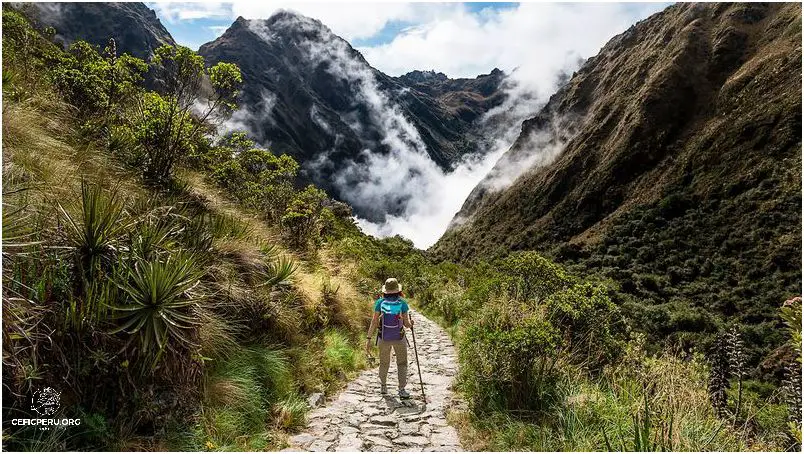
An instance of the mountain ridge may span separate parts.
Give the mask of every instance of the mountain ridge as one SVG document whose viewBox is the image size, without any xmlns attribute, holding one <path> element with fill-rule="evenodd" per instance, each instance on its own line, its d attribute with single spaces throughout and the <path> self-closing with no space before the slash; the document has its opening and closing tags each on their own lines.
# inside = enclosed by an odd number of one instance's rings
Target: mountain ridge
<svg viewBox="0 0 804 454">
<path fill-rule="evenodd" d="M 110 38 L 114 39 L 119 53 L 128 53 L 139 58 L 147 59 L 155 49 L 164 44 L 176 45 L 175 41 L 168 31 L 162 24 L 154 11 L 141 2 L 64 2 L 38 3 L 13 3 L 12 6 L 22 9 L 36 23 L 41 27 L 51 26 L 56 30 L 55 40 L 66 46 L 79 39 L 102 48 L 108 44 Z"/>
</svg>

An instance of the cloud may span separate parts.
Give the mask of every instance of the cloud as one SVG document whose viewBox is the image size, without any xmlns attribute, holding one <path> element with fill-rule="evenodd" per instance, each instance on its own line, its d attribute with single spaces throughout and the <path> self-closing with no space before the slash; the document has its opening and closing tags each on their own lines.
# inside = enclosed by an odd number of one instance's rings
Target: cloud
<svg viewBox="0 0 804 454">
<path fill-rule="evenodd" d="M 509 95 L 504 104 L 486 114 L 477 126 L 485 155 L 469 156 L 450 171 L 444 171 L 431 160 L 418 132 L 402 113 L 402 109 L 378 88 L 372 72 L 349 54 L 346 45 L 333 37 L 324 45 L 307 43 L 312 58 L 330 62 L 329 70 L 347 81 L 356 99 L 368 108 L 369 124 L 362 124 L 347 113 L 341 116 L 359 135 L 364 127 L 380 132 L 382 149 L 368 149 L 334 174 L 333 181 L 340 189 L 341 197 L 355 206 L 397 208 L 382 222 L 357 221 L 366 232 L 380 236 L 400 234 L 412 240 L 418 247 L 427 248 L 440 237 L 471 191 L 499 164 L 486 183 L 490 189 L 501 189 L 534 165 L 544 165 L 559 156 L 564 143 L 545 133 L 530 136 L 521 151 L 498 162 L 519 135 L 522 121 L 538 112 L 561 80 L 576 70 L 583 60 L 595 54 L 612 37 L 624 31 L 636 21 L 664 8 L 666 4 L 568 4 L 526 3 L 504 8 L 490 7 L 478 11 L 463 4 L 381 3 L 310 3 L 270 2 L 236 2 L 227 6 L 198 8 L 179 4 L 166 4 L 162 13 L 171 18 L 190 18 L 205 14 L 212 16 L 229 13 L 231 20 L 240 15 L 250 19 L 267 18 L 280 9 L 289 9 L 319 20 L 336 34 L 352 42 L 365 42 L 358 49 L 371 65 L 390 75 L 400 75 L 414 69 L 434 69 L 454 77 L 473 77 L 497 67 L 509 74 L 505 86 Z M 321 170 L 334 168 L 325 149 L 312 164 Z M 230 125 L 244 126 L 247 122 L 246 112 L 239 112 Z M 311 122 L 325 121 L 318 111 L 310 111 Z M 395 34 L 388 40 L 384 36 L 391 27 Z M 270 30 L 262 30 L 264 39 L 271 39 Z M 260 115 L 270 115 L 270 109 L 262 108 Z"/>
<path fill-rule="evenodd" d="M 208 27 L 214 34 L 216 38 L 222 35 L 229 27 L 230 26 L 210 26 Z"/>
<path fill-rule="evenodd" d="M 625 30 L 637 20 L 664 8 L 662 4 L 604 4 L 522 3 L 515 8 L 497 9 L 488 8 L 477 12 L 471 12 L 462 4 L 455 4 L 450 8 L 442 9 L 429 20 L 402 31 L 389 43 L 376 46 L 363 46 L 358 49 L 372 65 L 391 75 L 400 75 L 413 69 L 434 68 L 453 77 L 473 77 L 497 67 L 509 73 L 516 69 L 525 77 L 542 80 L 579 56 L 586 58 L 596 53 L 608 39 Z"/>
<path fill-rule="evenodd" d="M 232 3 L 200 2 L 154 2 L 146 4 L 151 8 L 155 10 L 161 19 L 163 19 L 170 24 L 181 21 L 203 19 L 228 19 L 232 18 Z"/>
<path fill-rule="evenodd" d="M 231 7 L 235 17 L 242 16 L 248 19 L 267 18 L 280 9 L 288 9 L 321 21 L 326 25 L 337 35 L 349 41 L 354 40 L 373 37 L 389 24 L 394 22 L 415 23 L 432 20 L 437 13 L 446 7 L 442 4 L 372 2 L 354 3 L 324 2 L 263 1 L 259 2 L 234 2 Z"/>
</svg>

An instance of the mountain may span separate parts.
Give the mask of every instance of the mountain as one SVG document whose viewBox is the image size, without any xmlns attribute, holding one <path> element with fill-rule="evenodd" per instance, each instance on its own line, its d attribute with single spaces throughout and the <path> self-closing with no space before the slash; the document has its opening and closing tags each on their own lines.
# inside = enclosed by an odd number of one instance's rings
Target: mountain
<svg viewBox="0 0 804 454">
<path fill-rule="evenodd" d="M 779 334 L 769 331 L 774 310 L 787 297 L 801 292 L 801 4 L 676 4 L 634 26 L 609 41 L 596 57 L 590 58 L 552 98 L 539 114 L 523 123 L 520 137 L 470 196 L 447 232 L 431 250 L 443 258 L 458 260 L 493 256 L 517 250 L 539 250 L 587 272 L 601 273 L 619 283 L 623 290 L 641 300 L 665 305 L 644 317 L 669 317 L 680 307 L 686 315 L 662 328 L 692 331 L 713 329 L 712 312 L 753 324 L 767 322 L 769 343 Z"/>
<path fill-rule="evenodd" d="M 49 3 L 39 2 L 35 3 L 17 3 L 13 5 L 23 10 L 40 28 L 50 26 L 56 30 L 55 40 L 67 46 L 74 41 L 80 39 L 103 48 L 108 44 L 110 38 L 115 38 L 118 53 L 128 53 L 134 56 L 145 59 L 152 54 L 153 50 L 164 44 L 175 45 L 175 41 L 157 17 L 155 12 L 140 2 L 71 2 Z"/>
<path fill-rule="evenodd" d="M 247 20 L 239 17 L 222 36 L 198 49 L 208 64 L 224 61 L 238 64 L 243 74 L 242 110 L 236 113 L 230 124 L 249 130 L 257 141 L 277 152 L 290 154 L 302 165 L 304 178 L 326 188 L 331 194 L 344 200 L 344 193 L 366 176 L 349 173 L 353 166 L 370 160 L 373 155 L 389 153 L 401 149 L 408 150 L 407 156 L 426 156 L 443 169 L 448 169 L 464 156 L 477 150 L 476 142 L 472 137 L 472 124 L 482 113 L 503 102 L 502 85 L 504 75 L 499 70 L 478 78 L 451 80 L 442 75 L 432 80 L 410 74 L 397 78 L 390 77 L 371 67 L 360 53 L 318 21 L 289 11 L 282 11 L 265 20 Z M 396 206 L 355 205 L 355 213 L 372 220 L 382 220 L 386 214 L 400 213 L 405 203 L 401 199 Z M 462 99 L 472 102 L 462 105 Z"/>
<path fill-rule="evenodd" d="M 482 114 L 504 102 L 505 95 L 500 88 L 506 75 L 496 67 L 489 75 L 480 75 L 473 79 L 466 78 L 450 79 L 445 74 L 432 71 L 422 71 L 416 70 L 394 79 L 398 82 L 436 99 L 451 112 L 467 122 L 471 122 L 479 118 Z"/>
</svg>

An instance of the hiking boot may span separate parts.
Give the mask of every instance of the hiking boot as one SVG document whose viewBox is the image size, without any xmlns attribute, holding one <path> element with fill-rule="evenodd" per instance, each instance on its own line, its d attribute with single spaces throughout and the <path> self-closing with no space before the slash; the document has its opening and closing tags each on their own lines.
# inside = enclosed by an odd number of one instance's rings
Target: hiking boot
<svg viewBox="0 0 804 454">
<path fill-rule="evenodd" d="M 381 384 L 380 391 L 380 393 L 384 395 L 387 394 L 387 388 L 385 384 Z"/>
<path fill-rule="evenodd" d="M 404 389 L 399 389 L 398 394 L 401 399 L 409 399 L 411 396 L 409 392 L 408 392 Z"/>
</svg>

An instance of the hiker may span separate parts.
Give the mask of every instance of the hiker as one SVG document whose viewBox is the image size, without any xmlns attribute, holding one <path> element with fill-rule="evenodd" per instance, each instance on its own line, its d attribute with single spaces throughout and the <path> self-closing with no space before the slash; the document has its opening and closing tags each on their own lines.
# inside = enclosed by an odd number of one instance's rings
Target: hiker
<svg viewBox="0 0 804 454">
<path fill-rule="evenodd" d="M 410 394 L 405 389 L 407 378 L 407 345 L 403 327 L 413 328 L 412 322 L 409 316 L 409 308 L 407 302 L 401 296 L 402 287 L 396 278 L 388 278 L 382 288 L 383 296 L 377 299 L 374 304 L 374 312 L 367 336 L 366 351 L 370 354 L 372 339 L 376 337 L 379 350 L 379 371 L 382 395 L 387 393 L 386 380 L 390 364 L 390 356 L 392 347 L 396 357 L 398 379 L 398 397 L 405 399 L 410 398 Z"/>
</svg>

